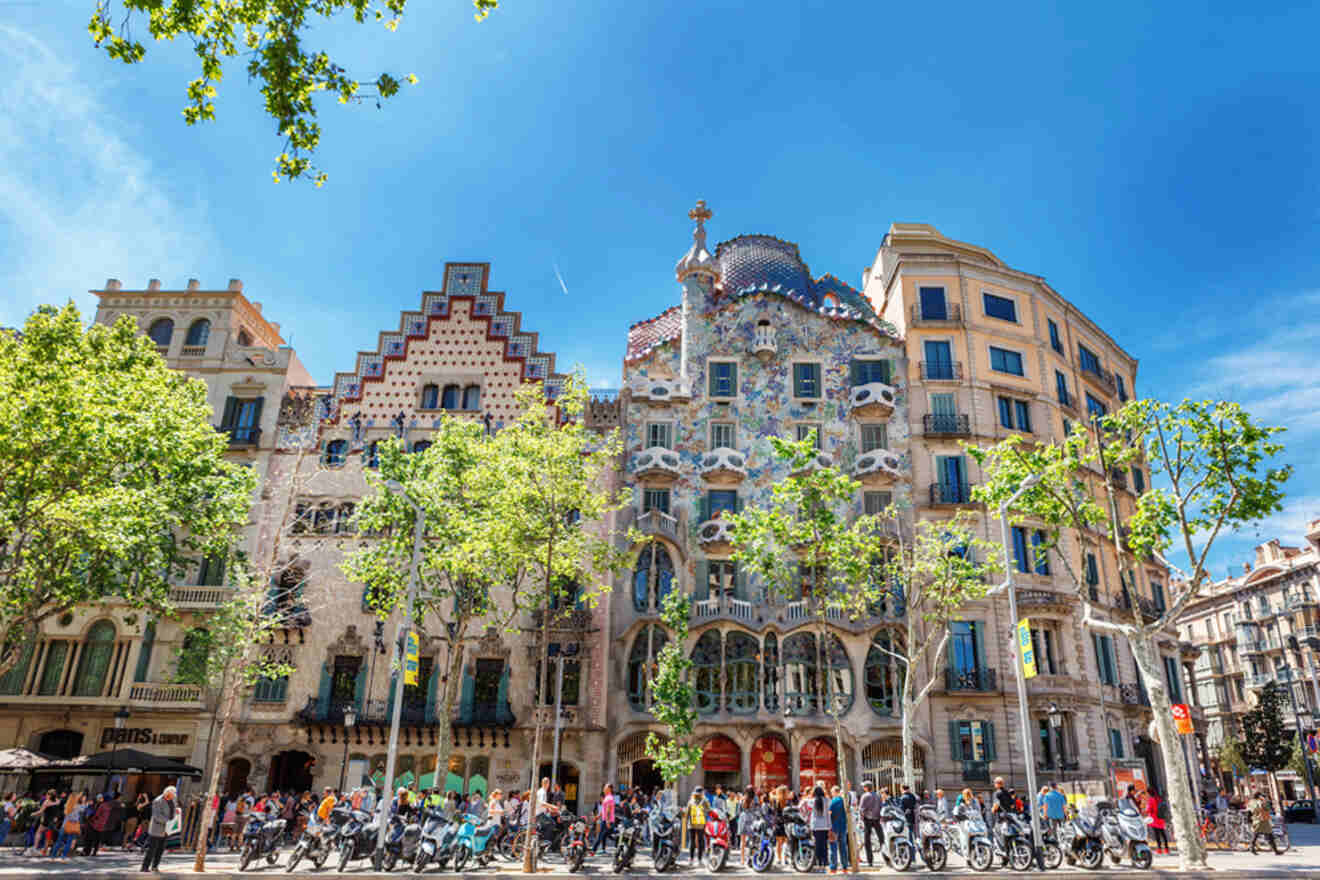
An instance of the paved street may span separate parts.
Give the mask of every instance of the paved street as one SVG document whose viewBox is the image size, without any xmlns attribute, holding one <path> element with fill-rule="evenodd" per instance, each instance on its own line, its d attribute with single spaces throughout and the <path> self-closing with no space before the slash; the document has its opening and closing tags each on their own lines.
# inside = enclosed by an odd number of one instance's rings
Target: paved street
<svg viewBox="0 0 1320 880">
<path fill-rule="evenodd" d="M 1290 877 L 1320 875 L 1320 827 L 1300 824 L 1288 826 L 1293 845 L 1283 856 L 1267 855 L 1254 856 L 1244 851 L 1222 852 L 1212 850 L 1210 860 L 1215 880 L 1244 880 L 1271 876 Z M 25 858 L 7 850 L 0 857 L 0 876 L 29 877 L 55 877 L 79 875 L 106 877 L 148 876 L 137 872 L 141 854 L 105 853 L 93 859 L 76 858 L 63 862 Z M 285 873 L 282 867 L 287 860 L 287 849 L 282 852 L 279 865 L 238 874 L 235 856 L 222 854 L 208 858 L 207 875 L 242 877 L 262 876 L 301 877 L 335 877 L 334 871 Z M 1157 856 L 1153 871 L 1139 873 L 1129 867 L 1090 872 L 1065 868 L 1061 872 L 1073 877 L 1117 875 L 1167 876 L 1176 863 L 1176 856 Z M 191 853 L 166 854 L 160 876 L 193 877 Z M 467 872 L 462 876 L 476 878 L 528 878 L 506 862 L 490 869 Z M 963 868 L 956 868 L 938 876 L 962 875 L 989 878 L 1009 878 L 1022 876 L 1011 872 L 990 872 L 979 874 Z M 371 873 L 366 862 L 359 862 L 345 876 L 370 877 L 405 876 L 401 870 L 392 875 Z M 599 857 L 584 868 L 584 874 L 611 875 L 608 861 Z M 749 870 L 731 866 L 722 872 L 721 877 L 756 876 Z M 681 862 L 673 875 L 686 877 L 713 876 L 703 872 L 689 872 Z M 635 875 L 650 875 L 649 862 L 644 856 Z M 542 876 L 567 873 L 561 865 L 552 865 Z M 773 868 L 767 873 L 793 875 L 795 872 Z M 864 869 L 862 873 L 891 874 L 896 872 Z M 927 871 L 912 870 L 907 874 L 932 876 Z M 427 874 L 439 878 L 460 876 L 452 874 Z M 957 856 L 951 858 L 951 865 L 957 862 Z"/>
</svg>

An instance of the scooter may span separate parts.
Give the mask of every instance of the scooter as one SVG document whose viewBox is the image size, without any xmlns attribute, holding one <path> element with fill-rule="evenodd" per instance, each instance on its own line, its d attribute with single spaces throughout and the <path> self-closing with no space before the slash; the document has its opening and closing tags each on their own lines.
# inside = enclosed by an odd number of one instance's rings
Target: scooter
<svg viewBox="0 0 1320 880">
<path fill-rule="evenodd" d="M 1115 865 L 1120 864 L 1125 855 L 1130 858 L 1133 866 L 1141 870 L 1149 870 L 1154 856 L 1146 840 L 1147 828 L 1141 815 L 1131 803 L 1125 799 L 1116 806 L 1111 801 L 1101 801 L 1096 804 L 1101 820 L 1101 834 L 1105 850 Z"/>
<path fill-rule="evenodd" d="M 708 869 L 713 873 L 721 870 L 727 861 L 728 855 L 730 834 L 729 823 L 722 811 L 716 808 L 710 808 L 708 812 L 705 828 L 706 842 L 706 860 Z"/>
<path fill-rule="evenodd" d="M 345 804 L 335 808 L 326 822 L 309 821 L 301 837 L 292 851 L 286 870 L 292 872 L 303 858 L 308 858 L 316 869 L 320 870 L 331 855 L 339 828 L 349 818 L 350 808 Z"/>
<path fill-rule="evenodd" d="M 639 824 L 647 818 L 647 811 L 641 811 L 640 815 L 620 820 L 616 847 L 613 862 L 613 873 L 620 873 L 630 867 L 635 856 L 637 843 L 639 835 Z"/>
<path fill-rule="evenodd" d="M 1004 811 L 995 813 L 994 839 L 996 848 L 995 855 L 1001 859 L 1003 865 L 1009 866 L 1018 871 L 1025 871 L 1030 868 L 1034 857 L 1033 847 L 1029 840 L 1029 832 L 1025 832 L 1021 820 L 1012 814 Z"/>
<path fill-rule="evenodd" d="M 339 852 L 338 871 L 343 872 L 351 860 L 369 858 L 375 851 L 379 828 L 377 815 L 360 810 L 353 810 L 349 818 L 339 830 L 337 841 Z"/>
<path fill-rule="evenodd" d="M 441 811 L 437 809 L 429 808 L 423 811 L 419 841 L 413 860 L 413 873 L 421 873 L 430 862 L 435 861 L 440 847 L 441 837 L 448 823 Z"/>
<path fill-rule="evenodd" d="M 587 846 L 587 828 L 586 823 L 581 817 L 573 816 L 566 814 L 568 819 L 566 832 L 561 845 L 566 863 L 570 872 L 576 872 L 580 870 L 586 856 Z"/>
<path fill-rule="evenodd" d="M 280 844 L 287 824 L 284 819 L 266 820 L 263 815 L 254 815 L 248 822 L 244 830 L 242 848 L 239 861 L 239 871 L 245 871 L 251 862 L 264 856 L 268 865 L 274 865 L 278 860 Z"/>
<path fill-rule="evenodd" d="M 1102 864 L 1104 856 L 1104 844 L 1101 834 L 1099 817 L 1095 809 L 1086 807 L 1058 825 L 1055 835 L 1065 858 L 1071 866 L 1080 863 L 1086 870 L 1096 870 Z"/>
<path fill-rule="evenodd" d="M 934 806 L 924 803 L 917 810 L 918 839 L 920 851 L 927 868 L 932 871 L 942 871 L 947 864 L 948 852 L 948 844 L 942 823 Z"/>
<path fill-rule="evenodd" d="M 772 864 L 774 856 L 775 838 L 773 826 L 764 816 L 757 816 L 753 821 L 749 832 L 750 866 L 756 873 L 764 873 Z"/>
<path fill-rule="evenodd" d="M 895 804 L 887 804 L 881 808 L 880 825 L 883 837 L 881 851 L 883 858 L 894 868 L 899 871 L 905 871 L 911 866 L 915 856 L 915 850 L 907 835 L 907 823 L 903 811 Z"/>
<path fill-rule="evenodd" d="M 667 796 L 649 812 L 648 825 L 651 840 L 653 864 L 657 872 L 663 872 L 674 866 L 677 856 L 677 824 L 670 800 Z"/>
<path fill-rule="evenodd" d="M 947 821 L 945 839 L 949 849 L 963 857 L 967 865 L 977 871 L 986 871 L 992 866 L 995 850 L 980 810 L 965 804 L 959 804 L 954 808 L 951 820 Z"/>
<path fill-rule="evenodd" d="M 783 818 L 791 862 L 795 870 L 801 873 L 810 872 L 815 866 L 815 846 L 807 823 L 796 806 L 787 806 L 783 811 Z"/>
<path fill-rule="evenodd" d="M 407 865 L 413 863 L 417 853 L 422 831 L 420 824 L 406 821 L 397 814 L 391 817 L 386 833 L 385 847 L 382 860 L 382 867 L 387 871 L 392 871 L 399 862 Z"/>
</svg>

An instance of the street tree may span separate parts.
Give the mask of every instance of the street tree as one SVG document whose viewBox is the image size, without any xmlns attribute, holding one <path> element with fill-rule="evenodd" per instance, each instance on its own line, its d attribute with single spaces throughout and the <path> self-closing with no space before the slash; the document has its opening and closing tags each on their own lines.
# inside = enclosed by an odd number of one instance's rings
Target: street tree
<svg viewBox="0 0 1320 880">
<path fill-rule="evenodd" d="M 38 308 L 21 331 L 0 330 L 0 673 L 29 655 L 42 622 L 81 606 L 111 602 L 159 613 L 170 608 L 169 591 L 201 558 L 222 559 L 229 554 L 238 527 L 245 522 L 256 479 L 251 471 L 225 461 L 227 438 L 215 429 L 204 383 L 169 369 L 131 316 L 85 328 L 76 306 Z"/>
<path fill-rule="evenodd" d="M 144 61 L 147 47 L 134 34 L 141 28 L 156 42 L 190 40 L 198 62 L 198 75 L 188 83 L 183 117 L 188 125 L 214 119 L 217 89 L 229 61 L 243 55 L 248 79 L 260 82 L 265 112 L 274 122 L 285 147 L 276 159 L 273 175 L 276 182 L 310 176 L 319 187 L 327 175 L 312 163 L 321 138 L 317 104 L 321 95 L 332 96 L 341 104 L 375 101 L 376 105 L 396 95 L 404 83 L 416 83 L 416 76 L 382 72 L 361 80 L 327 51 L 306 45 L 311 35 L 349 17 L 358 25 L 374 21 L 392 33 L 399 26 L 408 0 L 253 0 L 199 3 L 193 0 L 97 0 L 88 27 L 94 45 L 125 65 Z M 499 0 L 473 0 L 477 21 L 484 20 Z"/>
<path fill-rule="evenodd" d="M 675 805 L 678 801 L 677 782 L 695 770 L 701 758 L 702 748 L 690 740 L 699 716 L 695 707 L 695 692 L 688 673 L 693 664 L 686 650 L 691 607 L 690 599 L 680 591 L 672 590 L 663 599 L 661 618 L 669 631 L 669 638 L 657 656 L 653 670 L 648 670 L 651 715 L 668 730 L 667 738 L 652 731 L 647 734 L 644 750 L 667 785 L 675 787 Z"/>
<path fill-rule="evenodd" d="M 856 619 L 869 614 L 888 595 L 889 587 L 874 571 L 892 545 L 878 516 L 851 516 L 852 503 L 861 484 L 833 466 L 823 464 L 813 438 L 794 441 L 770 437 L 774 453 L 788 467 L 789 475 L 772 486 L 768 504 L 747 506 L 741 513 L 728 514 L 735 558 L 763 583 L 767 593 L 793 601 L 804 600 L 814 622 L 818 700 L 832 722 L 841 783 L 847 791 L 849 784 L 840 716 L 847 707 L 845 693 L 836 693 L 827 659 L 833 652 L 834 637 L 828 623 L 831 617 L 844 616 Z M 858 864 L 858 853 L 851 815 L 847 823 L 852 866 Z M 844 798 L 845 812 L 850 813 L 849 799 Z"/>
<path fill-rule="evenodd" d="M 440 675 L 436 764 L 437 780 L 447 767 L 452 743 L 453 711 L 459 700 L 466 644 L 490 627 L 507 629 L 518 606 L 518 592 L 528 572 L 525 566 L 515 565 L 492 538 L 494 492 L 486 480 L 499 474 L 499 468 L 481 467 L 483 460 L 498 451 L 480 422 L 446 417 L 430 437 L 431 445 L 423 451 L 408 453 L 398 438 L 389 438 L 378 446 L 379 468 L 366 476 L 374 492 L 364 497 L 354 513 L 357 532 L 374 536 L 346 558 L 340 567 L 350 578 L 366 586 L 366 604 L 384 621 L 406 601 L 413 548 L 414 511 L 408 501 L 385 488 L 385 482 L 396 481 L 425 514 L 425 540 L 418 566 L 418 592 L 414 615 L 424 632 L 447 647 L 447 670 L 434 669 L 431 675 Z"/>
<path fill-rule="evenodd" d="M 1289 700 L 1283 687 L 1271 680 L 1258 691 L 1255 705 L 1241 716 L 1243 738 L 1241 746 L 1242 758 L 1249 768 L 1264 771 L 1270 775 L 1272 799 L 1277 788 L 1275 773 L 1290 766 L 1295 738 L 1285 725 L 1284 719 L 1290 714 Z"/>
<path fill-rule="evenodd" d="M 588 392 L 581 374 L 569 375 L 554 402 L 547 402 L 542 386 L 530 384 L 517 391 L 517 417 L 494 435 L 475 474 L 475 483 L 489 488 L 491 546 L 506 556 L 506 565 L 529 572 L 518 597 L 518 609 L 530 615 L 537 656 L 537 693 L 549 667 L 549 644 L 552 632 L 574 628 L 575 613 L 595 607 L 601 594 L 609 591 L 611 575 L 625 566 L 626 554 L 615 547 L 615 539 L 605 524 L 612 512 L 628 504 L 629 493 L 608 487 L 621 446 L 617 431 L 601 434 L 589 429 L 584 422 Z M 536 710 L 531 760 L 532 774 L 538 772 L 545 715 Z M 527 823 L 524 869 L 532 870 L 534 822 Z"/>
<path fill-rule="evenodd" d="M 1150 400 L 1132 400 L 1113 414 L 1095 414 L 1089 425 L 1076 425 L 1061 443 L 1024 443 L 1016 434 L 989 448 L 968 448 L 983 470 L 984 480 L 974 491 L 975 499 L 994 509 L 1033 479 L 1014 506 L 1012 522 L 1043 532 L 1042 550 L 1053 550 L 1072 578 L 1084 610 L 1083 626 L 1116 635 L 1127 641 L 1152 708 L 1159 739 L 1177 838 L 1181 870 L 1203 869 L 1207 853 L 1196 832 L 1195 803 L 1187 770 L 1181 758 L 1159 644 L 1171 639 L 1178 616 L 1211 580 L 1205 562 L 1220 535 L 1249 526 L 1279 509 L 1291 467 L 1272 467 L 1270 462 L 1283 448 L 1275 436 L 1284 429 L 1257 424 L 1236 402 L 1186 401 L 1172 405 Z M 1123 590 L 1118 608 L 1102 609 L 1083 585 L 1080 562 L 1059 544 L 1062 529 L 1070 529 L 1080 542 L 1098 533 L 1116 548 Z M 1137 572 L 1148 561 L 1175 574 L 1163 603 L 1136 594 Z M 1145 488 L 1126 489 L 1129 469 L 1147 464 L 1152 476 Z M 1178 569 L 1165 558 L 1172 546 L 1187 557 L 1187 570 Z"/>
<path fill-rule="evenodd" d="M 975 518 L 965 511 L 948 520 L 925 520 L 917 522 L 911 531 L 905 528 L 898 508 L 891 508 L 881 514 L 878 524 L 892 542 L 874 566 L 875 592 L 889 614 L 902 620 L 902 639 L 891 639 L 889 648 L 879 648 L 903 665 L 900 691 L 902 766 L 904 781 L 916 791 L 913 744 L 914 719 L 938 680 L 953 622 L 967 603 L 985 597 L 990 576 L 1002 566 L 1002 548 L 996 543 L 975 536 Z"/>
<path fill-rule="evenodd" d="M 1227 736 L 1219 746 L 1216 755 L 1221 767 L 1229 769 L 1236 776 L 1241 777 L 1248 775 L 1248 766 L 1244 754 L 1244 745 L 1242 739 L 1234 736 Z"/>
</svg>

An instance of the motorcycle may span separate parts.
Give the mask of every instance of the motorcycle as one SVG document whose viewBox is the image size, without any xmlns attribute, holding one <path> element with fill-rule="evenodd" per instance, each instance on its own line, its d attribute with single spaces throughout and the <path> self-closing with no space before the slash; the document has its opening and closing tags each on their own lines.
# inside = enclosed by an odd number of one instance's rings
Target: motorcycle
<svg viewBox="0 0 1320 880">
<path fill-rule="evenodd" d="M 771 865 L 774 857 L 775 837 L 772 823 L 763 816 L 758 816 L 753 821 L 749 832 L 750 866 L 756 873 L 764 873 Z"/>
<path fill-rule="evenodd" d="M 308 858 L 319 871 L 331 855 L 339 827 L 349 818 L 350 810 L 346 805 L 336 807 L 326 822 L 309 821 L 301 837 L 292 851 L 286 871 L 291 873 L 303 858 Z"/>
<path fill-rule="evenodd" d="M 461 872 L 470 858 L 484 867 L 489 864 L 496 849 L 490 844 L 497 827 L 494 822 L 484 821 L 475 816 L 467 815 L 461 820 L 453 846 L 453 872 Z"/>
<path fill-rule="evenodd" d="M 948 844 L 942 823 L 934 806 L 925 803 L 918 808 L 917 816 L 919 848 L 927 868 L 932 871 L 942 871 L 947 864 Z"/>
<path fill-rule="evenodd" d="M 620 820 L 613 863 L 613 873 L 620 873 L 630 867 L 636 852 L 637 842 L 639 835 L 638 824 L 647 817 L 646 811 L 642 811 L 640 815 Z"/>
<path fill-rule="evenodd" d="M 1034 848 L 1030 840 L 1030 832 L 1025 830 L 1021 818 L 1001 810 L 995 814 L 994 840 L 996 849 L 995 855 L 1001 859 L 1003 865 L 1009 866 L 1018 871 L 1025 871 L 1030 868 L 1034 857 Z"/>
<path fill-rule="evenodd" d="M 795 870 L 801 873 L 810 872 L 815 866 L 815 850 L 813 838 L 807 823 L 796 806 L 787 806 L 783 811 L 783 818 L 791 862 Z"/>
<path fill-rule="evenodd" d="M 666 795 L 649 814 L 648 825 L 652 847 L 652 861 L 657 872 L 666 871 L 675 864 L 677 856 L 677 825 L 670 798 Z"/>
<path fill-rule="evenodd" d="M 907 823 L 903 811 L 895 804 L 887 804 L 881 808 L 880 823 L 882 834 L 882 844 L 881 848 L 882 858 L 898 871 L 906 871 L 911 865 L 915 856 L 914 848 L 907 835 Z"/>
<path fill-rule="evenodd" d="M 1153 859 L 1152 851 L 1146 841 L 1147 829 L 1143 818 L 1129 800 L 1123 800 L 1116 806 L 1110 801 L 1100 801 L 1097 806 L 1101 821 L 1101 834 L 1105 849 L 1114 865 L 1120 864 L 1125 855 L 1129 857 L 1133 865 L 1140 870 L 1149 870 Z"/>
<path fill-rule="evenodd" d="M 248 822 L 244 829 L 242 846 L 239 863 L 239 871 L 245 871 L 251 862 L 264 856 L 268 865 L 274 865 L 278 859 L 280 842 L 284 834 L 287 822 L 283 819 L 266 820 L 263 815 L 255 815 Z"/>
<path fill-rule="evenodd" d="M 570 872 L 575 873 L 580 870 L 585 859 L 587 848 L 587 826 L 585 821 L 580 817 L 565 814 L 567 818 L 567 828 L 562 844 L 564 858 Z"/>
<path fill-rule="evenodd" d="M 947 823 L 945 839 L 949 849 L 963 857 L 967 865 L 978 871 L 986 871 L 992 866 L 995 852 L 994 846 L 983 818 L 979 810 L 965 804 L 960 804 L 954 808 L 952 818 Z"/>
<path fill-rule="evenodd" d="M 710 808 L 708 812 L 705 828 L 706 842 L 706 860 L 708 869 L 713 873 L 721 870 L 727 861 L 729 848 L 730 830 L 728 821 L 720 809 Z"/>
<path fill-rule="evenodd" d="M 1070 818 L 1060 823 L 1055 831 L 1055 836 L 1064 856 L 1070 865 L 1080 863 L 1086 870 L 1095 870 L 1100 867 L 1104 857 L 1104 845 L 1101 833 L 1099 816 L 1094 809 L 1089 807 L 1077 812 Z"/>
<path fill-rule="evenodd" d="M 382 859 L 382 867 L 387 871 L 392 871 L 398 863 L 411 864 L 416 857 L 422 832 L 421 825 L 416 822 L 408 822 L 397 814 L 391 817 L 386 833 L 385 847 Z"/>
<path fill-rule="evenodd" d="M 376 847 L 379 826 L 377 816 L 361 810 L 353 810 L 349 818 L 339 830 L 337 838 L 339 853 L 338 871 L 343 872 L 351 860 L 367 858 L 373 855 Z"/>
</svg>

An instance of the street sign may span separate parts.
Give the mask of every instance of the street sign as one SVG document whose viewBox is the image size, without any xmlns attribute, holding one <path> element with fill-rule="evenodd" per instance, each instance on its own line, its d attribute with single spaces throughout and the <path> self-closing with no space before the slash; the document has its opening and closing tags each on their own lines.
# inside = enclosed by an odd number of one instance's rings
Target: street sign
<svg viewBox="0 0 1320 880">
<path fill-rule="evenodd" d="M 419 640 L 417 634 L 410 630 L 407 637 L 404 667 L 405 675 L 405 685 L 417 686 L 418 682 L 419 656 Z"/>
<path fill-rule="evenodd" d="M 1171 713 L 1174 720 L 1177 733 L 1185 735 L 1194 733 L 1194 728 L 1193 723 L 1190 717 L 1190 711 L 1187 704 L 1172 704 L 1171 709 Z"/>
<path fill-rule="evenodd" d="M 1037 670 L 1028 618 L 1024 618 L 1017 623 L 1018 641 L 1024 673 L 1024 678 L 1029 679 L 1037 675 Z"/>
</svg>

